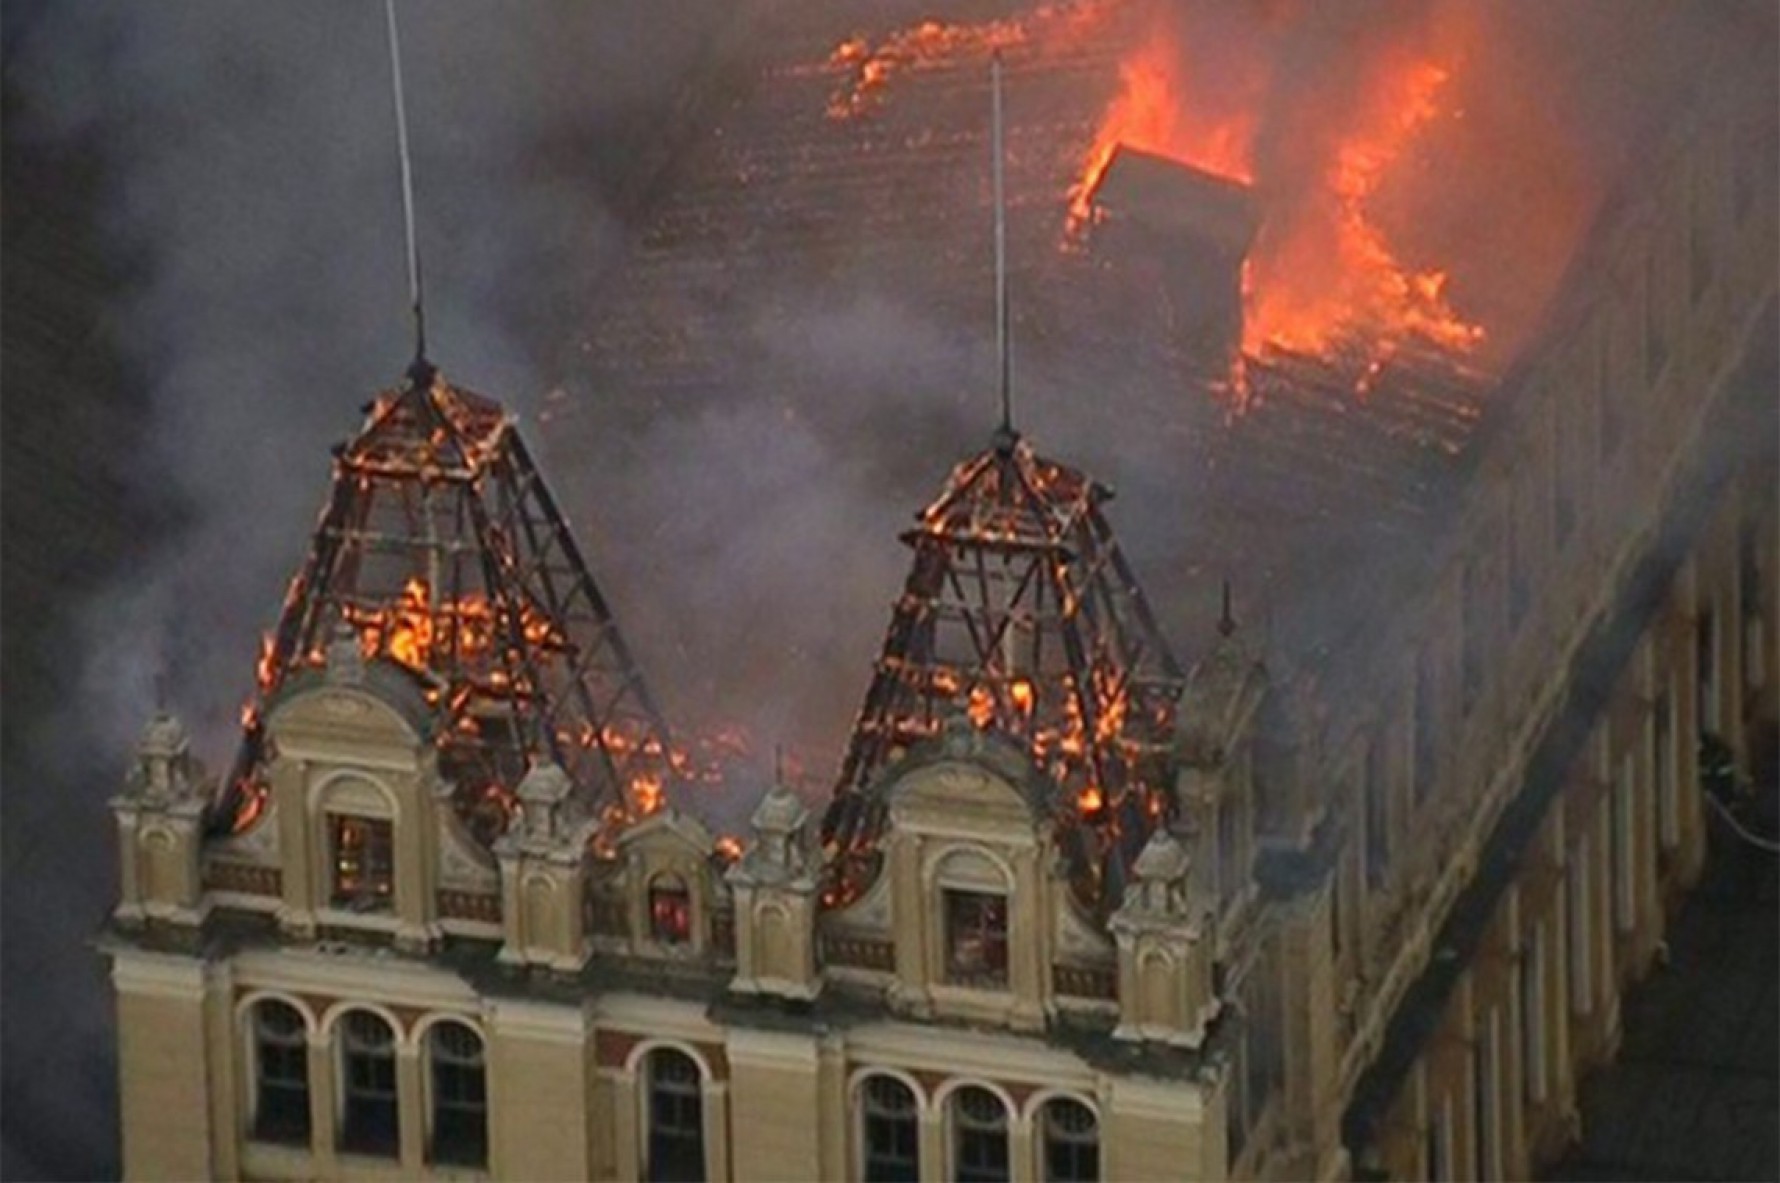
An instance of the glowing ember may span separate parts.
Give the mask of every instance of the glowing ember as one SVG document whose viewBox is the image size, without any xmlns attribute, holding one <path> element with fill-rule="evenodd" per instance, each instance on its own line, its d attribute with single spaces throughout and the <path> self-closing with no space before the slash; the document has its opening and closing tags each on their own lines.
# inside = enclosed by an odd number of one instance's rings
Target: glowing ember
<svg viewBox="0 0 1780 1183">
<path fill-rule="evenodd" d="M 982 58 L 1002 49 L 1033 43 L 1067 43 L 1107 14 L 1111 6 L 1104 0 L 1071 0 L 1042 4 L 1027 16 L 973 24 L 948 24 L 932 19 L 891 33 L 875 45 L 860 34 L 838 44 L 823 67 L 826 71 L 844 75 L 844 81 L 831 95 L 826 110 L 830 118 L 844 121 L 864 114 L 883 102 L 885 89 L 895 75 L 906 70 L 934 68 L 964 58 Z"/>
<path fill-rule="evenodd" d="M 664 784 L 662 778 L 655 775 L 643 774 L 633 778 L 629 786 L 631 802 L 637 816 L 647 816 L 660 810 L 664 803 Z"/>
</svg>

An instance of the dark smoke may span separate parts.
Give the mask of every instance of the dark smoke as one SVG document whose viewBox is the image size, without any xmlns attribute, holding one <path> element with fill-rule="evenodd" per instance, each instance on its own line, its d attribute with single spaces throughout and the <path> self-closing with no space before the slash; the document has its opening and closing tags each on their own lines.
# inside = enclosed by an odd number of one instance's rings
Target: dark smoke
<svg viewBox="0 0 1780 1183">
<path fill-rule="evenodd" d="M 56 623 L 61 638 L 24 636 L 49 622 L 7 619 L 9 645 L 56 646 L 73 692 L 56 696 L 14 683 L 7 696 L 4 1176 L 94 1178 L 117 1172 L 110 1007 L 90 938 L 113 897 L 113 844 L 105 811 L 160 682 L 213 768 L 230 760 L 233 712 L 248 689 L 257 631 L 269 626 L 326 488 L 328 446 L 357 426 L 359 404 L 400 376 L 411 350 L 383 6 L 351 0 L 285 5 L 193 1 L 159 5 L 96 2 L 7 6 L 8 206 L 15 147 L 48 172 L 76 154 L 99 162 L 98 220 L 120 275 L 105 322 L 122 371 L 110 400 L 144 410 L 140 437 L 94 487 L 119 484 L 157 527 L 108 564 L 117 574 Z M 708 0 L 608 3 L 402 5 L 434 354 L 459 378 L 527 410 L 541 393 L 536 336 L 590 291 L 623 234 L 619 219 L 641 137 L 701 62 L 727 6 Z M 100 460 L 78 429 L 94 406 L 38 413 L 22 427 L 59 431 L 58 439 L 17 439 L 9 417 L 7 447 L 57 448 L 87 464 Z M 8 400 L 51 396 L 17 387 L 9 357 Z"/>
</svg>

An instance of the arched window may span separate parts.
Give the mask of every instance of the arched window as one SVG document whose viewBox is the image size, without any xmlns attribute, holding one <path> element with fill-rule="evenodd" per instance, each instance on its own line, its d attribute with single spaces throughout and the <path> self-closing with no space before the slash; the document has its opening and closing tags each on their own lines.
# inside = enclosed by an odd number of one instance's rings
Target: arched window
<svg viewBox="0 0 1780 1183">
<path fill-rule="evenodd" d="M 875 1075 L 866 1079 L 861 1090 L 863 1161 L 863 1177 L 866 1183 L 912 1183 L 919 1179 L 919 1131 L 916 1098 L 907 1085 L 892 1076 Z"/>
<path fill-rule="evenodd" d="M 1041 1120 L 1044 1179 L 1049 1183 L 1092 1183 L 1100 1178 L 1098 1122 L 1092 1111 L 1079 1102 L 1064 1097 L 1048 1101 L 1043 1108 Z"/>
<path fill-rule="evenodd" d="M 698 1183 L 705 1178 L 701 1074 L 697 1064 L 687 1054 L 668 1048 L 657 1048 L 647 1058 L 648 1141 L 647 1178 L 658 1183 Z"/>
<path fill-rule="evenodd" d="M 954 1175 L 958 1183 L 1005 1183 L 1010 1178 L 1009 1167 L 1010 1158 L 1007 1113 L 1002 1101 L 994 1094 L 983 1088 L 971 1086 L 959 1090 L 950 1098 Z"/>
<path fill-rule="evenodd" d="M 311 1135 L 306 1029 L 302 1015 L 291 1004 L 268 998 L 256 1004 L 252 1013 L 256 1094 L 252 1137 L 262 1141 L 307 1145 Z"/>
<path fill-rule="evenodd" d="M 431 1160 L 437 1163 L 476 1167 L 487 1166 L 488 1150 L 486 1083 L 483 1041 L 474 1031 L 460 1023 L 442 1021 L 431 1028 L 428 1037 L 432 1113 Z"/>
<path fill-rule="evenodd" d="M 341 1041 L 343 1106 L 342 1111 L 341 1148 L 349 1152 L 392 1157 L 399 1151 L 396 1058 L 393 1032 L 388 1024 L 375 1013 L 354 1010 L 343 1016 Z"/>
<path fill-rule="evenodd" d="M 684 880 L 676 874 L 664 872 L 651 879 L 648 894 L 651 933 L 655 940 L 668 944 L 687 943 L 691 934 L 691 904 L 690 893 Z"/>
</svg>

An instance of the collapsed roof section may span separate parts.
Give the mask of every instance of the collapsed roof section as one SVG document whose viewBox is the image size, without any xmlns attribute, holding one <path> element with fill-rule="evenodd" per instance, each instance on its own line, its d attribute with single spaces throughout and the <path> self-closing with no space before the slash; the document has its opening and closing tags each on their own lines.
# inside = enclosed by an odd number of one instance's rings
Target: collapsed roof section
<svg viewBox="0 0 1780 1183">
<path fill-rule="evenodd" d="M 328 648 L 345 638 L 367 659 L 382 659 L 406 673 L 436 713 L 441 772 L 456 786 L 458 814 L 485 843 L 503 832 L 518 806 L 514 790 L 532 762 L 548 758 L 562 766 L 606 831 L 660 807 L 674 774 L 665 727 L 604 600 L 510 416 L 494 401 L 449 385 L 422 360 L 410 369 L 404 387 L 374 400 L 359 434 L 335 450 L 332 487 L 303 566 L 290 585 L 278 624 L 262 651 L 254 696 L 244 712 L 243 739 L 219 815 L 219 825 L 238 831 L 250 825 L 264 806 L 263 711 L 290 680 L 327 661 Z"/>
<path fill-rule="evenodd" d="M 1050 804 L 1073 883 L 1083 904 L 1117 906 L 1129 866 L 1170 804 L 1165 771 L 1182 677 L 1101 509 L 1111 492 L 1071 467 L 1038 456 L 1026 441 L 1004 428 L 992 447 L 958 464 L 940 495 L 918 515 L 918 526 L 903 536 L 915 555 L 854 729 L 824 824 L 824 839 L 835 857 L 831 900 L 849 900 L 872 878 L 887 805 L 875 785 L 884 770 L 956 713 L 1018 741 L 1055 786 Z"/>
</svg>

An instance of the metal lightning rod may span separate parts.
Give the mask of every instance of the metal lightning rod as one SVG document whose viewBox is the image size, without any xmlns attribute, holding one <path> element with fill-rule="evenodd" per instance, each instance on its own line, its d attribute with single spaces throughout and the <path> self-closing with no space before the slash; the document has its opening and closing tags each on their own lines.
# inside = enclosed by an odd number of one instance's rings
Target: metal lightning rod
<svg viewBox="0 0 1780 1183">
<path fill-rule="evenodd" d="M 1010 339 L 1006 250 L 1006 220 L 1004 184 L 1002 84 L 1002 62 L 998 49 L 992 58 L 992 132 L 996 322 L 996 329 L 1001 415 L 1000 429 L 1003 436 L 1012 437 L 1011 343 Z"/>
<path fill-rule="evenodd" d="M 397 21 L 394 0 L 385 0 L 402 188 L 410 294 L 416 340 L 415 365 L 417 369 L 425 364 L 426 340 L 421 263 L 417 244 L 411 161 L 405 110 L 404 91 Z"/>
</svg>

